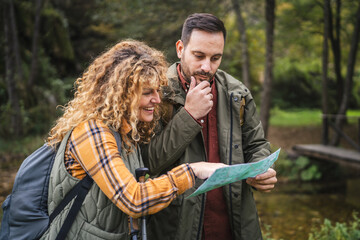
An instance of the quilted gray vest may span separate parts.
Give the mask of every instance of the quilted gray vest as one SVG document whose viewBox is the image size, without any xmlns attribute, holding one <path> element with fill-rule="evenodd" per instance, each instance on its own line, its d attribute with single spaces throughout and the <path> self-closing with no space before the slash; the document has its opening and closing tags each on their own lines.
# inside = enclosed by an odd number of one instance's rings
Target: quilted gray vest
<svg viewBox="0 0 360 240">
<path fill-rule="evenodd" d="M 124 213 L 104 195 L 95 182 L 86 197 L 82 206 L 67 236 L 67 239 L 88 240 L 96 239 L 121 240 L 129 239 L 128 216 Z M 64 164 L 64 158 L 65 146 L 58 150 L 58 151 L 50 177 L 48 201 L 48 205 L 49 215 L 53 212 L 55 208 L 65 196 L 79 180 L 73 177 L 68 173 Z M 130 153 L 122 148 L 120 155 L 126 166 L 135 177 L 135 168 L 143 167 L 143 163 L 141 157 L 139 149 L 132 146 L 134 151 Z M 55 239 L 65 219 L 73 201 L 53 220 L 49 228 L 44 234 L 41 239 Z"/>
</svg>

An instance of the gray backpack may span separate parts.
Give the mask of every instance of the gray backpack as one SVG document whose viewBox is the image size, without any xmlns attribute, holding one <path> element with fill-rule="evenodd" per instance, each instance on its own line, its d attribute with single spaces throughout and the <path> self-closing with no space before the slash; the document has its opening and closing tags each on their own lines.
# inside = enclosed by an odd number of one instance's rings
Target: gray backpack
<svg viewBox="0 0 360 240">
<path fill-rule="evenodd" d="M 29 239 L 39 239 L 47 229 L 53 220 L 63 209 L 66 205 L 76 198 L 56 239 L 65 239 L 66 236 L 87 194 L 93 183 L 92 178 L 88 175 L 73 187 L 73 189 L 68 193 L 50 216 L 48 214 L 48 191 L 50 174 L 53 166 L 56 155 L 65 151 L 67 142 L 71 133 L 71 130 L 64 138 L 59 146 L 56 147 L 57 151 L 45 144 L 34 152 L 24 160 L 17 173 L 11 194 L 7 197 L 2 206 L 3 210 L 3 217 L 0 232 L 0 240 Z M 119 133 L 112 131 L 115 137 L 119 151 L 121 151 L 121 138 Z"/>
</svg>

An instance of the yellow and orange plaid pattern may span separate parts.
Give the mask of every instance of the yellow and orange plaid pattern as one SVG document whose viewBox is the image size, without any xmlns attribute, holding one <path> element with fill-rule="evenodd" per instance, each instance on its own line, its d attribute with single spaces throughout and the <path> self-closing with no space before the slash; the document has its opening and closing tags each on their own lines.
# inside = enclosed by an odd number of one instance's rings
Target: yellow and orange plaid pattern
<svg viewBox="0 0 360 240">
<path fill-rule="evenodd" d="M 100 121 L 90 120 L 79 125 L 74 129 L 68 142 L 65 154 L 65 165 L 69 173 L 75 177 L 81 179 L 85 177 L 86 173 L 90 175 L 105 195 L 125 213 L 136 218 L 144 215 L 153 214 L 168 206 L 172 200 L 193 186 L 195 182 L 195 177 L 194 173 L 188 164 L 181 165 L 173 169 L 166 174 L 154 179 L 150 179 L 144 183 L 138 183 L 134 177 L 126 167 L 120 156 L 115 139 L 111 131 L 105 124 Z M 126 134 L 131 130 L 130 125 L 123 121 L 123 130 Z"/>
</svg>

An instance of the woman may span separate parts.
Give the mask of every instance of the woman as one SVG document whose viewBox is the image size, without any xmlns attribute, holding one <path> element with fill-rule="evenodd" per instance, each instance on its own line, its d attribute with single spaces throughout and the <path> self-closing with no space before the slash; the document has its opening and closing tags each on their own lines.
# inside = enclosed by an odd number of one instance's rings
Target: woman
<svg viewBox="0 0 360 240">
<path fill-rule="evenodd" d="M 202 179 L 208 178 L 217 168 L 224 167 L 224 164 L 213 164 L 204 162 L 181 165 L 171 170 L 167 174 L 154 179 L 150 179 L 144 183 L 138 183 L 133 176 L 135 169 L 143 165 L 139 152 L 138 145 L 143 142 L 147 142 L 151 138 L 156 122 L 159 118 L 158 107 L 160 100 L 159 92 L 161 87 L 167 85 L 167 80 L 166 76 L 167 64 L 162 53 L 140 42 L 132 40 L 128 40 L 119 43 L 95 59 L 82 76 L 76 82 L 77 87 L 74 99 L 68 103 L 63 116 L 57 120 L 56 125 L 51 129 L 48 143 L 53 146 L 62 141 L 66 134 L 71 131 L 62 160 L 56 165 L 56 160 L 51 174 L 48 204 L 50 214 L 67 192 L 81 179 L 88 174 L 95 182 L 89 192 L 67 236 L 68 239 L 129 239 L 128 215 L 134 218 L 155 213 L 168 206 L 172 200 L 194 185 L 195 176 Z M 54 239 L 66 216 L 61 212 L 54 220 L 41 239 Z M 120 154 L 114 136 L 110 128 L 120 133 L 122 140 L 122 148 Z"/>
</svg>

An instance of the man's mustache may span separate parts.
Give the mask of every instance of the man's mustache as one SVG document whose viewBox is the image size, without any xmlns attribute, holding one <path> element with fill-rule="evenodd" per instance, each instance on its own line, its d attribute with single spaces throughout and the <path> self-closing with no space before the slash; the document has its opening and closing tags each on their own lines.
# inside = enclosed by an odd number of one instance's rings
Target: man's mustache
<svg viewBox="0 0 360 240">
<path fill-rule="evenodd" d="M 209 72 L 201 71 L 197 71 L 199 72 L 195 72 L 194 75 L 194 76 L 198 75 L 207 76 L 209 78 L 210 78 L 214 75 Z"/>
</svg>

